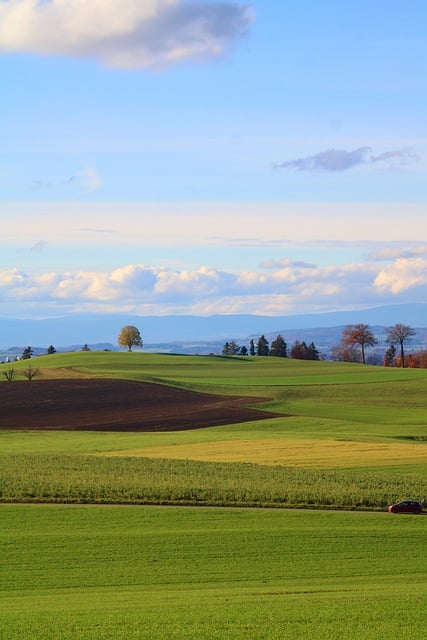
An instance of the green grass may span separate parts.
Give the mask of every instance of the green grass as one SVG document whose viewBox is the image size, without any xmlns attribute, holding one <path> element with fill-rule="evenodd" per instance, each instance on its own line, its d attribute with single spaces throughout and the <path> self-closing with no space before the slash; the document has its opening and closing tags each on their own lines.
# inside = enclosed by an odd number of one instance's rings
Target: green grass
<svg viewBox="0 0 427 640">
<path fill-rule="evenodd" d="M 262 407 L 284 413 L 283 418 L 183 432 L 148 434 L 139 433 L 0 432 L 0 499 L 4 501 L 109 502 L 150 502 L 202 504 L 268 504 L 292 506 L 310 505 L 383 509 L 387 502 L 406 497 L 426 499 L 425 472 L 427 456 L 427 371 L 365 366 L 345 363 L 309 362 L 272 358 L 233 358 L 161 355 L 137 353 L 82 352 L 39 357 L 35 361 L 44 377 L 95 376 L 154 381 L 202 391 L 267 397 L 271 399 Z M 16 366 L 17 373 L 28 365 L 21 361 Z M 246 480 L 241 480 L 249 467 L 251 471 Z M 169 482 L 172 465 L 174 483 Z M 151 469 L 152 477 L 147 479 L 147 469 Z M 99 454 L 113 457 L 100 459 Z"/>
<path fill-rule="evenodd" d="M 46 373 L 55 370 L 55 375 L 66 377 L 71 375 L 84 374 L 115 378 L 139 380 L 152 380 L 199 390 L 217 392 L 219 388 L 234 393 L 236 389 L 244 390 L 255 395 L 261 391 L 273 387 L 272 394 L 274 396 L 274 387 L 324 384 L 363 384 L 390 381 L 427 380 L 427 370 L 401 369 L 358 365 L 352 363 L 312 362 L 266 357 L 238 357 L 192 356 L 115 352 L 76 352 L 39 357 L 31 362 Z M 12 364 L 18 375 L 28 366 L 28 360 Z M 12 365 L 3 365 L 6 369 Z"/>
<path fill-rule="evenodd" d="M 408 496 L 420 499 L 425 495 L 425 474 L 414 469 L 398 472 L 394 470 L 346 469 L 332 470 L 270 466 L 246 463 L 205 462 L 194 460 L 153 459 L 145 457 L 101 457 L 27 454 L 2 457 L 3 479 L 0 489 L 0 501 L 5 502 L 29 502 L 125 504 L 169 504 L 276 507 L 292 507 L 350 509 L 384 509 L 399 496 Z"/>
<path fill-rule="evenodd" d="M 59 640 L 147 639 L 302 640 L 381 640 L 385 639 L 422 640 L 427 620 L 426 595 L 425 518 L 374 514 L 181 508 L 177 509 L 122 507 L 39 507 L 13 505 L 0 507 L 0 539 L 2 556 L 0 634 L 3 640 Z"/>
<path fill-rule="evenodd" d="M 0 432 L 0 502 L 74 503 L 66 505 L 0 504 L 0 639 L 5 640 L 352 640 L 423 640 L 427 621 L 426 516 L 393 516 L 384 512 L 388 503 L 407 496 L 426 500 L 427 371 L 389 369 L 341 363 L 311 363 L 268 358 L 217 358 L 129 353 L 88 352 L 41 357 L 34 361 L 46 378 L 90 376 L 153 381 L 206 392 L 268 397 L 267 408 L 287 415 L 262 421 L 175 433 Z M 198 507 L 107 506 L 112 503 L 196 505 Z M 278 509 L 221 508 L 225 505 L 282 507 Z M 22 362 L 14 367 L 19 374 L 28 364 Z"/>
</svg>

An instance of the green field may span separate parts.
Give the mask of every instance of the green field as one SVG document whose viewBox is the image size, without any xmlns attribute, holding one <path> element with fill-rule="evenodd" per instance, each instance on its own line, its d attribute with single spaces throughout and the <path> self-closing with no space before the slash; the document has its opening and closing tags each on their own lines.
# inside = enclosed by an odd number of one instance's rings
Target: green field
<svg viewBox="0 0 427 640">
<path fill-rule="evenodd" d="M 382 514 L 226 509 L 136 507 L 0 506 L 2 559 L 0 637 L 5 640 L 34 640 L 151 639 L 290 639 L 373 640 L 398 638 L 416 640 L 424 638 L 427 619 L 427 592 L 425 550 L 426 517 L 394 517 Z"/>
<path fill-rule="evenodd" d="M 2 570 L 0 580 L 0 640 L 209 639 L 283 639 L 422 640 L 427 622 L 426 516 L 393 516 L 385 512 L 388 503 L 404 498 L 427 499 L 427 371 L 390 369 L 342 363 L 308 362 L 270 358 L 231 358 L 88 352 L 41 357 L 35 360 L 44 378 L 105 377 L 156 382 L 210 393 L 237 394 L 270 399 L 261 406 L 284 415 L 257 422 L 172 433 L 0 432 L 0 521 Z M 22 361 L 14 366 L 17 372 L 26 366 Z M 134 505 L 176 505 L 180 507 L 138 506 Z M 22 503 L 75 503 L 71 504 L 17 504 Z"/>
<path fill-rule="evenodd" d="M 2 465 L 0 495 L 3 502 L 88 502 L 285 506 L 384 509 L 388 503 L 406 497 L 426 500 L 427 436 L 427 371 L 364 366 L 346 363 L 308 362 L 275 358 L 174 356 L 136 353 L 90 352 L 63 354 L 36 358 L 44 378 L 87 376 L 106 377 L 156 382 L 196 390 L 270 398 L 262 407 L 284 415 L 266 420 L 183 432 L 163 433 L 118 433 L 4 432 L 0 434 Z M 22 361 L 15 366 L 17 371 L 27 366 Z"/>
</svg>

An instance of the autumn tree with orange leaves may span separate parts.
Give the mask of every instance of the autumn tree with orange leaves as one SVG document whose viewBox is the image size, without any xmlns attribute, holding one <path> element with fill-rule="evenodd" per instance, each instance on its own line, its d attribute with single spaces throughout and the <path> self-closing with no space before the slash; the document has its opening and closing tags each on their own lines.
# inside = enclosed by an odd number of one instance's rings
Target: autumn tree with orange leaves
<svg viewBox="0 0 427 640">
<path fill-rule="evenodd" d="M 376 338 L 367 324 L 359 323 L 357 324 L 348 326 L 343 330 L 342 339 L 342 345 L 345 347 L 352 347 L 359 346 L 361 350 L 361 360 L 364 365 L 366 362 L 365 351 L 366 347 L 370 347 L 375 346 L 378 342 Z"/>
</svg>

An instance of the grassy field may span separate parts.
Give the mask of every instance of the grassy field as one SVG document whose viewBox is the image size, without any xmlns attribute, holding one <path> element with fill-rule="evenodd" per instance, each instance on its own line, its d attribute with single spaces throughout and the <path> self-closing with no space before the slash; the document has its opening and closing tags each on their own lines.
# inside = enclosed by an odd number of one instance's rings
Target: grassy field
<svg viewBox="0 0 427 640">
<path fill-rule="evenodd" d="M 156 382 L 205 392 L 268 398 L 262 406 L 284 415 L 261 421 L 175 433 L 0 432 L 0 502 L 0 529 L 2 568 L 0 579 L 0 640 L 201 640 L 420 640 L 425 637 L 427 614 L 426 516 L 392 516 L 384 512 L 389 502 L 408 497 L 426 500 L 427 402 L 427 371 L 390 369 L 341 363 L 291 361 L 271 358 L 225 358 L 89 352 L 36 358 L 44 378 L 106 377 Z M 113 503 L 124 505 L 188 505 L 175 508 L 156 506 L 109 506 Z M 248 506 L 282 507 L 278 509 L 243 509 Z M 75 503 L 24 505 L 19 502 Z M 27 365 L 21 362 L 14 367 L 18 373 Z"/>
<path fill-rule="evenodd" d="M 262 407 L 284 415 L 269 420 L 183 432 L 146 434 L 118 433 L 0 432 L 2 464 L 0 495 L 2 501 L 105 502 L 285 506 L 306 506 L 383 509 L 391 502 L 404 497 L 426 500 L 427 436 L 427 371 L 394 369 L 343 363 L 309 362 L 272 358 L 235 358 L 178 356 L 132 353 L 88 352 L 39 357 L 36 362 L 44 378 L 90 376 L 152 381 L 202 391 L 270 398 Z M 28 365 L 22 362 L 16 365 L 16 372 Z"/>
<path fill-rule="evenodd" d="M 1 640 L 104 640 L 165 639 L 288 640 L 374 640 L 389 639 L 420 640 L 425 637 L 427 589 L 425 551 L 426 518 L 378 514 L 224 509 L 140 507 L 28 506 L 0 506 L 0 538 L 2 558 L 0 632 Z"/>
</svg>

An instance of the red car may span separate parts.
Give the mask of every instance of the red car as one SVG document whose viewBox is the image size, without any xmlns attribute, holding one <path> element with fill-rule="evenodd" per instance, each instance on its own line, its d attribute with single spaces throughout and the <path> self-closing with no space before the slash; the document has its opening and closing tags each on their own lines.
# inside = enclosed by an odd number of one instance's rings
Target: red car
<svg viewBox="0 0 427 640">
<path fill-rule="evenodd" d="M 404 513 L 419 514 L 423 511 L 423 506 L 420 502 L 412 500 L 407 500 L 394 504 L 390 505 L 388 509 L 389 513 Z"/>
</svg>

